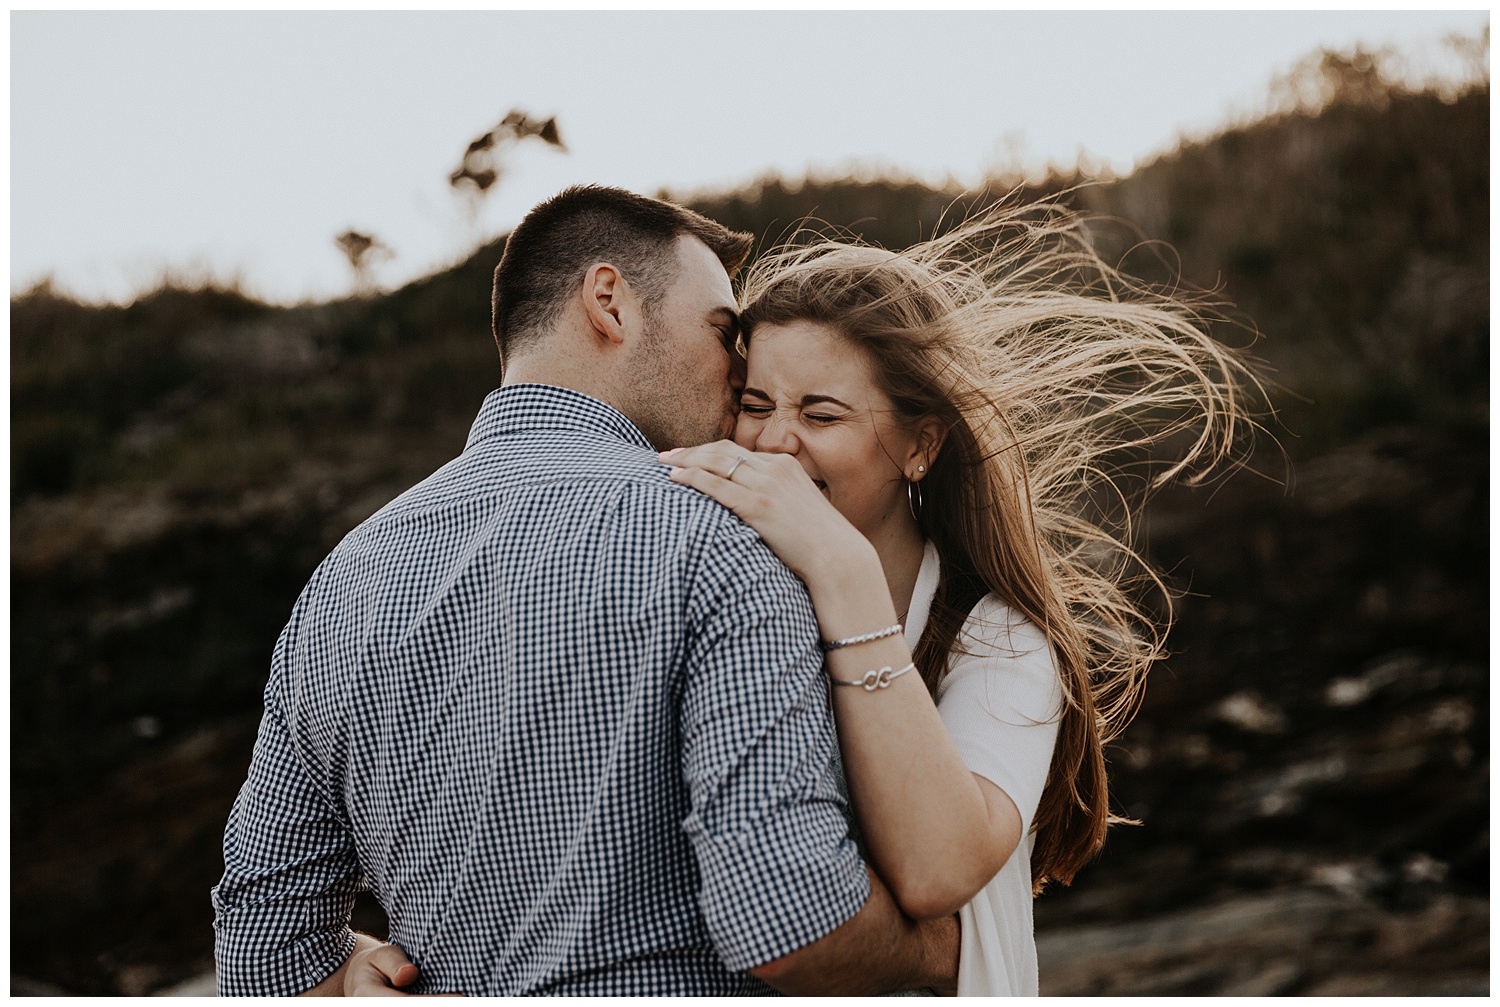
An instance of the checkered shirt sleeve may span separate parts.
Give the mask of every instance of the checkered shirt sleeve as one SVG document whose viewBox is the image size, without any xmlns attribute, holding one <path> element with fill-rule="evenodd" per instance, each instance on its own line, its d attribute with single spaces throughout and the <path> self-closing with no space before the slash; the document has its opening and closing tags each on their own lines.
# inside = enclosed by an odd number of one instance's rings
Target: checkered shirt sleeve
<svg viewBox="0 0 1500 1007">
<path fill-rule="evenodd" d="M 869 880 L 848 829 L 836 783 L 828 772 L 836 749 L 812 610 L 805 594 L 748 528 L 742 525 L 713 550 L 712 591 L 698 595 L 707 611 L 693 638 L 682 706 L 683 768 L 693 810 L 684 823 L 700 867 L 702 886 L 698 901 L 715 946 L 728 969 L 747 969 L 775 959 L 825 935 L 861 909 L 869 894 Z"/>
<path fill-rule="evenodd" d="M 317 787 L 296 753 L 280 708 L 283 665 L 289 638 L 294 637 L 304 603 L 300 600 L 274 651 L 263 715 L 247 779 L 232 808 L 224 843 L 226 866 L 224 880 L 212 891 L 219 995 L 292 995 L 307 990 L 332 973 L 352 952 L 356 941 L 348 923 L 356 892 L 364 888 L 349 829 L 328 796 Z"/>
</svg>

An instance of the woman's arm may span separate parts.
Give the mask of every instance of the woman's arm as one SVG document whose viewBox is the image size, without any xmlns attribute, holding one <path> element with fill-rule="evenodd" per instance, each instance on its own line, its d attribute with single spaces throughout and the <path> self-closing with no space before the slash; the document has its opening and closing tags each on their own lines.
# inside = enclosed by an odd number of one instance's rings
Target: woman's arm
<svg viewBox="0 0 1500 1007">
<path fill-rule="evenodd" d="M 999 871 L 1021 840 L 1021 818 L 1013 802 L 995 785 L 972 774 L 961 759 L 920 676 L 913 671 L 893 679 L 887 688 L 870 691 L 854 686 L 834 686 L 833 703 L 851 797 L 875 869 L 886 882 L 904 912 L 916 919 L 938 918 L 958 911 Z M 747 522 L 808 587 L 825 640 L 842 639 L 892 625 L 898 620 L 876 550 L 821 494 L 792 456 L 753 454 L 733 471 L 733 481 L 718 476 L 748 452 L 726 442 L 666 454 L 663 459 L 675 467 L 672 478 L 713 496 Z M 906 667 L 912 656 L 900 635 L 828 652 L 828 669 L 832 678 L 854 681 L 873 669 Z"/>
<path fill-rule="evenodd" d="M 921 677 L 912 670 L 873 692 L 857 686 L 834 686 L 833 702 L 849 790 L 871 857 L 905 911 L 916 919 L 933 918 L 958 911 L 1002 868 L 1021 840 L 1022 819 L 1014 803 L 999 787 L 967 770 Z M 805 577 L 825 639 L 841 639 L 895 623 L 896 615 L 874 549 L 860 537 L 868 554 L 862 557 L 851 544 L 825 550 L 824 560 Z M 911 653 L 900 635 L 828 652 L 827 663 L 832 679 L 856 681 L 871 669 L 900 669 L 911 662 Z"/>
</svg>

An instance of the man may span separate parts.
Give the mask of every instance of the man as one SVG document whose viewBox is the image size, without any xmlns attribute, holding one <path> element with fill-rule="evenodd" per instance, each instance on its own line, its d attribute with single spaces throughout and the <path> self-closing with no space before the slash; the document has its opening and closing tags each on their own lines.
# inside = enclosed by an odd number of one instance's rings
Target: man
<svg viewBox="0 0 1500 1007">
<path fill-rule="evenodd" d="M 781 991 L 860 993 L 955 982 L 957 924 L 907 921 L 849 840 L 830 766 L 834 742 L 813 615 L 804 590 L 746 526 L 709 499 L 669 481 L 655 451 L 713 440 L 730 432 L 742 374 L 731 280 L 751 241 L 685 209 L 615 189 L 579 186 L 540 205 L 515 229 L 494 279 L 494 329 L 504 368 L 503 386 L 486 399 L 462 454 L 355 529 L 315 571 L 275 649 L 254 760 L 225 832 L 226 875 L 214 892 L 220 994 L 340 993 L 356 949 L 360 968 L 405 950 L 421 969 L 412 991 L 504 995 L 730 994 Z M 348 930 L 354 892 L 370 887 L 390 918 L 392 948 Z"/>
</svg>

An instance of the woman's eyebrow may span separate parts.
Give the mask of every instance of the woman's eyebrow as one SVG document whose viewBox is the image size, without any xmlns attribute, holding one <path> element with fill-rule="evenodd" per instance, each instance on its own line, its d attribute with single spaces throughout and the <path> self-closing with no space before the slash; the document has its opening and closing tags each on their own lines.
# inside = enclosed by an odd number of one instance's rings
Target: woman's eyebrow
<svg viewBox="0 0 1500 1007">
<path fill-rule="evenodd" d="M 804 407 L 820 404 L 832 404 L 843 408 L 852 411 L 853 407 L 832 396 L 824 395 L 810 394 L 802 397 L 799 404 Z M 751 396 L 772 402 L 771 396 L 762 390 L 752 387 L 747 387 L 742 390 L 742 396 Z"/>
</svg>

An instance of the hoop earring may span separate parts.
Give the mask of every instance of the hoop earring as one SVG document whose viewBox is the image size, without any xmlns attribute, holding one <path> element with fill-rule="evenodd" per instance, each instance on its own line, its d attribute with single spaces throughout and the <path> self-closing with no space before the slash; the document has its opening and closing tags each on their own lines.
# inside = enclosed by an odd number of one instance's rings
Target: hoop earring
<svg viewBox="0 0 1500 1007">
<path fill-rule="evenodd" d="M 923 506 L 922 493 L 920 486 L 917 482 L 908 481 L 908 498 L 909 508 L 914 521 L 919 521 L 919 514 Z"/>
</svg>

